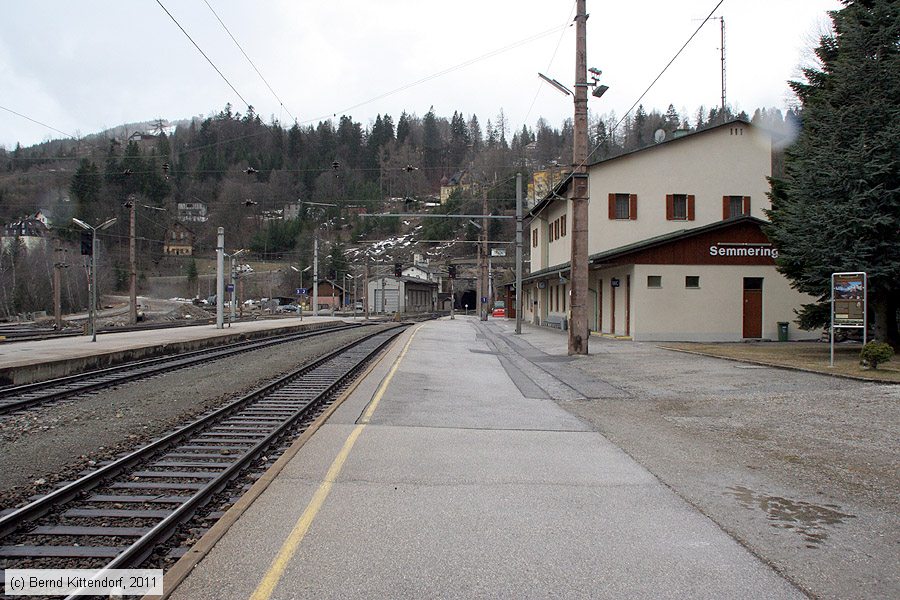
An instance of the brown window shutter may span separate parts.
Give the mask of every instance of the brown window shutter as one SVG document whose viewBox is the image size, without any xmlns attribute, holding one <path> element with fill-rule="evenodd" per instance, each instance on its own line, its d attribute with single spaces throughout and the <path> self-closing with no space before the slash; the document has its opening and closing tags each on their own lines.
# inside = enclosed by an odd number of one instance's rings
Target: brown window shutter
<svg viewBox="0 0 900 600">
<path fill-rule="evenodd" d="M 608 213 L 608 218 L 613 221 L 616 217 L 616 197 L 614 193 L 609 193 L 608 198 L 609 202 Z"/>
<path fill-rule="evenodd" d="M 743 214 L 747 216 L 751 215 L 750 210 L 750 205 L 751 197 L 747 196 L 743 196 Z"/>
<path fill-rule="evenodd" d="M 687 220 L 691 221 L 695 220 L 695 195 L 687 195 Z"/>
<path fill-rule="evenodd" d="M 629 207 L 629 217 L 632 221 L 637 219 L 637 195 L 631 194 L 629 197 L 630 204 Z"/>
<path fill-rule="evenodd" d="M 729 196 L 723 196 L 722 207 L 723 205 L 723 220 L 730 218 L 730 200 Z"/>
<path fill-rule="evenodd" d="M 674 220 L 674 195 L 670 194 L 666 194 L 666 220 Z"/>
</svg>

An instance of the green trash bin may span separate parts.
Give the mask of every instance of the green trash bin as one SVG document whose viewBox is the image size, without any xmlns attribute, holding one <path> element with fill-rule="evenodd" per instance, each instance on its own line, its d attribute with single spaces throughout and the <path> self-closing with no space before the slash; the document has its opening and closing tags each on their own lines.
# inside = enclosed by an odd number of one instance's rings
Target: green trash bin
<svg viewBox="0 0 900 600">
<path fill-rule="evenodd" d="M 789 322 L 778 322 L 778 342 L 787 342 L 789 338 L 788 330 L 789 326 Z"/>
</svg>

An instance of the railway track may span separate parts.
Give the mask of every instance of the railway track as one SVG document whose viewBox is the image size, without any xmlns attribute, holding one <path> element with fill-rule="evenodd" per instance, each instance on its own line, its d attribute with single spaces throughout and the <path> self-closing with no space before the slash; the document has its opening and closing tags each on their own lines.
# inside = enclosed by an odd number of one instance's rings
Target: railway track
<svg viewBox="0 0 900 600">
<path fill-rule="evenodd" d="M 356 328 L 363 325 L 340 323 L 336 325 L 305 332 L 292 333 L 259 340 L 244 341 L 196 351 L 131 362 L 113 367 L 45 381 L 0 389 L 0 415 L 79 394 L 119 385 L 126 382 L 153 376 L 160 373 L 188 367 L 242 353 L 312 337 L 331 334 L 338 331 Z"/>
<path fill-rule="evenodd" d="M 314 418 L 318 411 L 358 374 L 360 370 L 407 326 L 402 325 L 382 329 L 332 352 L 203 417 L 20 508 L 0 517 L 0 570 L 10 568 L 134 568 L 147 559 L 203 506 L 263 455 L 272 451 L 289 436 Z"/>
<path fill-rule="evenodd" d="M 57 330 L 52 327 L 33 324 L 0 325 L 0 339 L 5 343 L 46 340 L 59 338 L 84 336 L 85 332 L 82 327 L 70 326 Z M 168 329 L 215 323 L 215 316 L 205 319 L 198 319 L 182 322 L 178 321 L 157 323 L 147 323 L 135 325 L 125 325 L 113 327 L 97 327 L 97 334 L 149 331 L 160 329 Z M 240 322 L 248 319 L 235 319 L 235 322 Z"/>
</svg>

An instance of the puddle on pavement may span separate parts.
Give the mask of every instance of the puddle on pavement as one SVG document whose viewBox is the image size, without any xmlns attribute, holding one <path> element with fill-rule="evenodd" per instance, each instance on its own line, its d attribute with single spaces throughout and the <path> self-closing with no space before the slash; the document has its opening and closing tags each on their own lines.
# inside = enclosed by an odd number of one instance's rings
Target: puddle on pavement
<svg viewBox="0 0 900 600">
<path fill-rule="evenodd" d="M 790 500 L 782 497 L 763 494 L 742 486 L 728 487 L 728 493 L 736 498 L 747 509 L 759 509 L 765 512 L 771 526 L 790 530 L 795 532 L 803 538 L 808 548 L 816 548 L 828 538 L 827 527 L 842 523 L 856 516 L 840 512 L 839 506 L 833 505 L 820 506 L 807 502 Z"/>
</svg>

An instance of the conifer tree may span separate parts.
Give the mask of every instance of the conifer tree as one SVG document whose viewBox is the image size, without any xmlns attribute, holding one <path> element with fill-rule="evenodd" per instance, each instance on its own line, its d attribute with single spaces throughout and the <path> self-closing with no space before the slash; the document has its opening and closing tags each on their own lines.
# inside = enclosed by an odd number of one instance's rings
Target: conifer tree
<svg viewBox="0 0 900 600">
<path fill-rule="evenodd" d="M 816 52 L 822 67 L 803 69 L 805 80 L 790 82 L 802 105 L 800 138 L 786 152 L 784 177 L 772 182 L 769 236 L 779 251 L 779 268 L 797 289 L 819 297 L 824 304 L 830 296 L 830 274 L 843 271 L 864 271 L 868 273 L 870 307 L 874 309 L 876 337 L 898 346 L 897 311 L 900 306 L 900 186 L 897 178 L 900 155 L 900 5 L 894 0 L 842 0 L 845 8 L 829 13 L 834 25 L 833 34 L 822 37 Z M 808 305 L 801 317 L 809 325 L 817 325 L 815 315 L 828 317 L 827 307 Z"/>
</svg>

